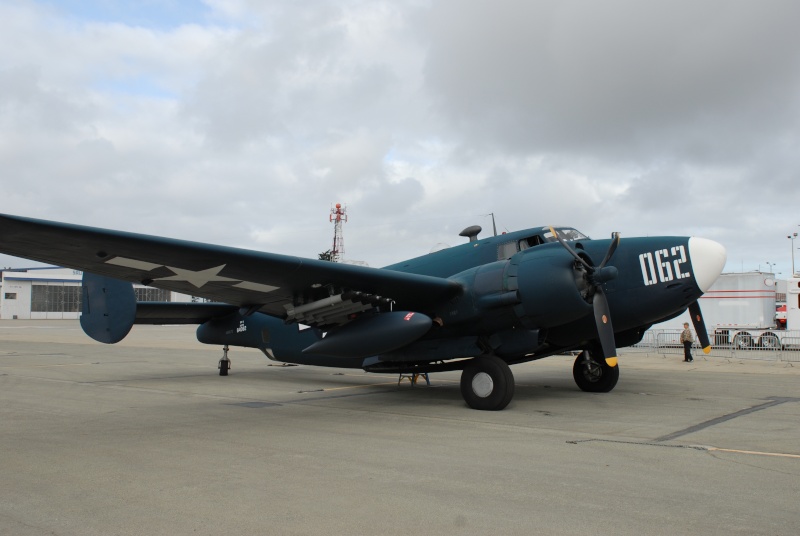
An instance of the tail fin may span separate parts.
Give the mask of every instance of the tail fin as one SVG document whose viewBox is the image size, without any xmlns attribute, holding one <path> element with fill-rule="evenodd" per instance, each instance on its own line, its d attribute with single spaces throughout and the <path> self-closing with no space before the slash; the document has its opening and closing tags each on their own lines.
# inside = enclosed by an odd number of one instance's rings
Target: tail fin
<svg viewBox="0 0 800 536">
<path fill-rule="evenodd" d="M 121 341 L 129 332 L 136 320 L 136 301 L 132 283 L 94 274 L 84 271 L 83 280 L 83 289 L 82 312 L 80 319 L 81 327 L 87 335 L 99 342 L 111 344 Z"/>
</svg>

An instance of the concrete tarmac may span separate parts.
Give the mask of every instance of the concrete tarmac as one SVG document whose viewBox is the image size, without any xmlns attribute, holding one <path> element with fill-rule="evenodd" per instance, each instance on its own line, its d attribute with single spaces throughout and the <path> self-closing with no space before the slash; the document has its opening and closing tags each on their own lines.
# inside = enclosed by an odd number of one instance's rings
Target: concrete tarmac
<svg viewBox="0 0 800 536">
<path fill-rule="evenodd" d="M 622 352 L 620 381 L 613 393 L 585 394 L 573 384 L 570 357 L 555 357 L 512 367 L 516 380 L 515 400 L 501 413 L 468 410 L 459 393 L 459 373 L 432 374 L 432 386 L 397 384 L 397 375 L 370 375 L 357 370 L 276 366 L 255 350 L 232 349 L 232 374 L 220 378 L 216 368 L 222 349 L 196 343 L 193 327 L 137 326 L 126 340 L 114 347 L 92 342 L 74 321 L 0 321 L 0 535 L 289 534 L 293 535 L 428 534 L 643 534 L 796 535 L 800 529 L 800 368 L 777 362 L 701 359 L 687 365 L 680 358 Z"/>
</svg>

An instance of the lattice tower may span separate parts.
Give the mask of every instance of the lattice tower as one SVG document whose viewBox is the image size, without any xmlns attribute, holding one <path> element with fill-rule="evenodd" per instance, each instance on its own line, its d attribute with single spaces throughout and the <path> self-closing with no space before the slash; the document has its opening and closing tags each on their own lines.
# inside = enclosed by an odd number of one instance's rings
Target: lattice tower
<svg viewBox="0 0 800 536">
<path fill-rule="evenodd" d="M 331 209 L 330 220 L 334 225 L 334 231 L 333 246 L 331 252 L 331 260 L 334 262 L 342 262 L 344 255 L 344 245 L 342 227 L 342 223 L 347 222 L 346 206 L 343 207 L 339 202 Z"/>
</svg>

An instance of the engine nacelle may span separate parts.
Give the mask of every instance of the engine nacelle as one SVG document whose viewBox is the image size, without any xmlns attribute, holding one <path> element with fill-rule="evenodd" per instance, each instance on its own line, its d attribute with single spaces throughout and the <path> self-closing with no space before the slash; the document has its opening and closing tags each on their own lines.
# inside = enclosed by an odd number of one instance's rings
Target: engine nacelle
<svg viewBox="0 0 800 536">
<path fill-rule="evenodd" d="M 535 255 L 526 255 L 523 251 L 510 259 L 507 271 L 507 286 L 519 293 L 520 303 L 513 308 L 523 325 L 530 329 L 547 328 L 566 324 L 592 314 L 592 305 L 585 300 L 579 289 L 573 264 L 574 260 L 569 253 L 561 248 L 553 248 L 547 253 L 539 252 Z"/>
<path fill-rule="evenodd" d="M 539 338 L 537 333 L 511 333 L 522 328 L 532 331 L 562 325 L 584 317 L 592 313 L 592 307 L 581 294 L 572 256 L 562 248 L 554 247 L 544 251 L 523 251 L 506 260 L 488 264 L 465 271 L 452 278 L 464 286 L 465 292 L 458 300 L 440 313 L 445 326 L 462 326 L 477 334 L 496 334 L 495 339 L 513 337 L 515 342 L 505 342 L 509 348 L 526 346 Z"/>
</svg>

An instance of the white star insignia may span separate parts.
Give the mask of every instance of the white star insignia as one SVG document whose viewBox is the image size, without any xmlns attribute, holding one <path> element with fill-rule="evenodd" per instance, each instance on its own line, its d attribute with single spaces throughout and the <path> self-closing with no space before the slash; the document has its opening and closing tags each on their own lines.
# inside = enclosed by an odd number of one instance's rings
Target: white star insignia
<svg viewBox="0 0 800 536">
<path fill-rule="evenodd" d="M 165 267 L 172 271 L 176 275 L 155 279 L 158 281 L 185 281 L 193 285 L 199 289 L 210 282 L 225 281 L 241 281 L 217 275 L 227 266 L 223 264 L 217 267 L 211 268 L 204 270 L 197 271 L 167 266 Z"/>
<path fill-rule="evenodd" d="M 199 289 L 210 282 L 235 282 L 234 288 L 264 293 L 268 293 L 278 289 L 279 287 L 220 276 L 219 273 L 225 268 L 225 264 L 212 268 L 196 271 L 174 267 L 123 257 L 115 257 L 104 262 L 108 264 L 145 271 L 151 271 L 163 266 L 172 271 L 175 275 L 155 279 L 159 281 L 185 281 Z"/>
</svg>

